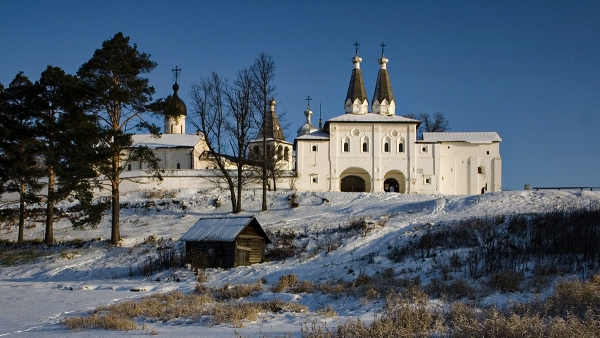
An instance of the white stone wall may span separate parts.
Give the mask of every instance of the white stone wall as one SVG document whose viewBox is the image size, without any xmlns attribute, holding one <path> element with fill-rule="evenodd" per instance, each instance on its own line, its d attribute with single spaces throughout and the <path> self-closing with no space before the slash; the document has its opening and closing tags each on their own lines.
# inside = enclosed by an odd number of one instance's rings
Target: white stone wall
<svg viewBox="0 0 600 338">
<path fill-rule="evenodd" d="M 330 165 L 329 161 L 330 155 L 330 149 L 328 140 L 298 140 L 296 146 L 296 154 L 303 154 L 300 157 L 296 156 L 296 176 L 293 184 L 297 190 L 304 191 L 330 191 L 329 181 Z"/>
<path fill-rule="evenodd" d="M 484 187 L 486 192 L 502 191 L 501 178 L 502 176 L 501 161 L 498 142 L 487 144 L 472 144 L 465 142 L 443 142 L 438 145 L 440 149 L 440 161 L 442 169 L 440 173 L 440 193 L 449 194 L 480 194 Z"/>
</svg>

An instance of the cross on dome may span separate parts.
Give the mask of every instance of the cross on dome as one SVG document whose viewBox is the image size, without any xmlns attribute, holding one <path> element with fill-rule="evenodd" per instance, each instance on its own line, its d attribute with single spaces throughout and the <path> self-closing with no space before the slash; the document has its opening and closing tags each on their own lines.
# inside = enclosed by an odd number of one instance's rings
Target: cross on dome
<svg viewBox="0 0 600 338">
<path fill-rule="evenodd" d="M 383 41 L 380 45 L 382 48 L 382 56 L 384 56 L 384 49 L 386 46 L 384 42 Z"/>
<path fill-rule="evenodd" d="M 173 73 L 174 71 L 175 77 L 175 83 L 178 83 L 179 71 L 180 73 L 182 69 L 177 66 L 176 65 L 175 69 L 172 69 Z"/>
<path fill-rule="evenodd" d="M 311 99 L 309 95 L 305 100 L 307 100 L 308 104 L 309 108 L 310 106 L 310 100 L 312 100 L 312 97 Z"/>
<path fill-rule="evenodd" d="M 358 46 L 360 46 L 360 45 L 357 41 L 353 44 L 355 46 L 355 50 L 357 56 L 358 54 Z"/>
</svg>

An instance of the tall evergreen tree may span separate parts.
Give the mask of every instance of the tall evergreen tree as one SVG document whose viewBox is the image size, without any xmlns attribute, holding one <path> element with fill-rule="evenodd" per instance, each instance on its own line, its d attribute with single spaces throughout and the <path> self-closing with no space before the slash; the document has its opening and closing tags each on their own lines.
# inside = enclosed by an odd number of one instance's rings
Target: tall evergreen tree
<svg viewBox="0 0 600 338">
<path fill-rule="evenodd" d="M 148 79 L 140 76 L 153 70 L 156 66 L 148 54 L 139 52 L 136 44 L 130 45 L 130 39 L 119 32 L 112 38 L 103 42 L 101 49 L 97 49 L 91 59 L 80 67 L 78 74 L 90 93 L 88 104 L 89 111 L 98 117 L 102 126 L 101 133 L 101 141 L 97 147 L 100 153 L 106 155 L 105 161 L 97 166 L 97 170 L 110 182 L 112 215 L 111 244 L 117 244 L 120 239 L 120 198 L 119 187 L 122 180 L 120 176 L 129 161 L 141 161 L 147 163 L 156 177 L 160 178 L 160 173 L 158 169 L 158 160 L 150 149 L 139 147 L 132 149 L 132 138 L 130 133 L 133 128 L 146 129 L 158 136 L 159 128 L 145 120 L 154 89 L 148 83 Z"/>
<path fill-rule="evenodd" d="M 94 161 L 97 157 L 95 151 L 95 146 L 98 142 L 98 129 L 93 116 L 89 116 L 84 113 L 82 106 L 85 97 L 81 82 L 74 76 L 66 74 L 63 70 L 57 67 L 48 66 L 36 83 L 37 94 L 36 135 L 41 144 L 39 154 L 43 159 L 43 168 L 47 179 L 46 188 L 46 220 L 45 243 L 50 244 L 54 243 L 53 228 L 55 203 L 64 199 L 73 194 L 77 195 L 80 205 L 80 210 L 85 210 L 87 214 L 94 217 L 86 217 L 87 221 L 95 225 L 99 220 L 98 214 L 92 210 L 98 208 L 102 209 L 103 205 L 93 204 L 93 195 L 89 196 L 97 181 L 97 175 L 93 168 Z M 80 219 L 74 219 L 75 224 L 79 224 Z"/>
<path fill-rule="evenodd" d="M 20 71 L 3 94 L 4 107 L 0 111 L 0 119 L 2 123 L 2 136 L 0 140 L 0 151 L 2 155 L 0 159 L 0 167 L 7 192 L 13 192 L 19 194 L 18 231 L 18 243 L 24 243 L 24 226 L 26 211 L 26 203 L 36 202 L 40 200 L 35 194 L 42 188 L 39 179 L 43 174 L 38 164 L 40 159 L 38 156 L 40 144 L 36 138 L 34 129 L 36 104 L 35 85 Z"/>
</svg>

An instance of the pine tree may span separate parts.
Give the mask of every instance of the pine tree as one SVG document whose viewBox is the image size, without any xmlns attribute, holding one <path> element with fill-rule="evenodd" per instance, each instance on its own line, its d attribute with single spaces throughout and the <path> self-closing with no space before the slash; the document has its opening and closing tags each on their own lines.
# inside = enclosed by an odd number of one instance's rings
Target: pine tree
<svg viewBox="0 0 600 338">
<path fill-rule="evenodd" d="M 119 187 L 122 180 L 120 176 L 129 161 L 140 161 L 148 163 L 155 177 L 161 178 L 158 169 L 158 160 L 148 148 L 139 147 L 132 149 L 132 138 L 130 132 L 134 127 L 146 129 L 152 133 L 158 135 L 159 131 L 158 127 L 147 122 L 145 117 L 149 111 L 147 106 L 150 102 L 155 89 L 148 84 L 148 79 L 140 76 L 151 71 L 156 67 L 156 63 L 150 60 L 150 55 L 138 51 L 136 44 L 130 45 L 129 38 L 119 32 L 111 39 L 103 42 L 101 49 L 97 49 L 91 59 L 80 67 L 78 74 L 89 92 L 88 110 L 99 118 L 101 125 L 101 141 L 97 147 L 99 153 L 105 155 L 105 161 L 97 166 L 97 170 L 110 182 L 112 218 L 111 237 L 111 244 L 117 244 L 120 239 L 120 198 Z"/>
<path fill-rule="evenodd" d="M 24 227 L 26 212 L 26 203 L 38 202 L 39 198 L 35 195 L 42 187 L 38 179 L 44 174 L 38 164 L 40 159 L 38 155 L 40 144 L 36 138 L 34 129 L 36 104 L 35 85 L 20 71 L 2 95 L 3 107 L 0 111 L 0 118 L 2 125 L 0 143 L 0 172 L 2 172 L 4 187 L 7 192 L 14 192 L 19 195 L 18 230 L 18 243 L 24 243 Z"/>
<path fill-rule="evenodd" d="M 95 117 L 86 115 L 81 107 L 85 97 L 81 82 L 74 76 L 66 74 L 63 70 L 57 67 L 48 66 L 36 83 L 37 101 L 35 133 L 41 144 L 39 154 L 43 159 L 42 167 L 47 178 L 45 243 L 49 245 L 54 242 L 53 229 L 55 203 L 75 194 L 80 203 L 79 209 L 94 217 L 84 218 L 93 225 L 99 223 L 99 215 L 95 211 L 96 207 L 102 209 L 103 205 L 93 203 L 92 189 L 97 185 L 97 173 L 92 169 L 96 155 L 94 149 L 98 141 L 98 130 Z M 81 220 L 75 217 L 73 225 L 81 225 Z"/>
</svg>

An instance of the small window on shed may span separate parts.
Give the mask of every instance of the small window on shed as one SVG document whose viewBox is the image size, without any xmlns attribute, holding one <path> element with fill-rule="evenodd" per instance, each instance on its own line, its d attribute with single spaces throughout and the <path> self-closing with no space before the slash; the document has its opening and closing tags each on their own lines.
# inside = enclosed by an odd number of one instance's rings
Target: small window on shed
<svg viewBox="0 0 600 338">
<path fill-rule="evenodd" d="M 422 146 L 421 151 L 423 153 L 427 153 L 428 151 L 428 146 L 424 145 L 426 146 Z"/>
<path fill-rule="evenodd" d="M 431 178 L 425 178 L 425 184 L 431 184 Z"/>
<path fill-rule="evenodd" d="M 313 152 L 317 152 L 318 150 L 318 146 L 316 145 L 312 145 L 311 150 Z"/>
</svg>

